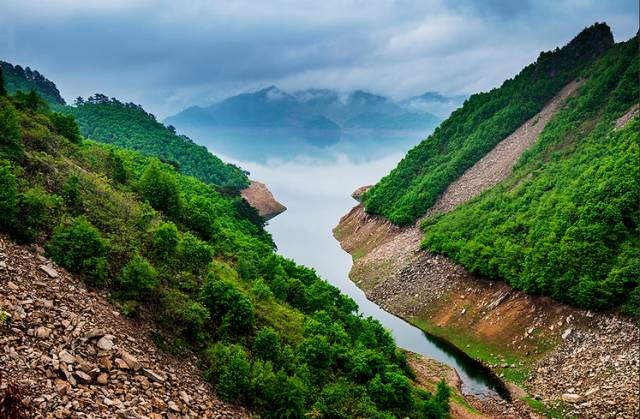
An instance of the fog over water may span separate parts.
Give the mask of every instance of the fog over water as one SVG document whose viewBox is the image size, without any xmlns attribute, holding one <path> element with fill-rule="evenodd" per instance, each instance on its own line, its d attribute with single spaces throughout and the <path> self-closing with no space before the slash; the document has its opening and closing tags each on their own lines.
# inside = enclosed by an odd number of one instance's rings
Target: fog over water
<svg viewBox="0 0 640 419">
<path fill-rule="evenodd" d="M 387 155 L 369 160 L 341 155 L 332 160 L 305 156 L 284 160 L 269 160 L 265 164 L 237 160 L 221 155 L 224 160 L 237 164 L 250 172 L 250 178 L 261 181 L 268 185 L 276 199 L 287 207 L 287 211 L 268 222 L 267 228 L 272 234 L 279 253 L 300 263 L 315 269 L 319 275 L 355 300 L 363 314 L 378 319 L 394 336 L 399 346 L 424 355 L 456 368 L 462 379 L 464 392 L 479 395 L 495 395 L 496 390 L 503 394 L 499 382 L 480 365 L 443 341 L 426 335 L 421 331 L 395 316 L 386 312 L 367 299 L 364 294 L 348 277 L 352 264 L 351 256 L 343 251 L 331 232 L 342 216 L 358 203 L 350 196 L 357 187 L 375 183 L 394 168 L 412 145 L 404 143 Z"/>
</svg>

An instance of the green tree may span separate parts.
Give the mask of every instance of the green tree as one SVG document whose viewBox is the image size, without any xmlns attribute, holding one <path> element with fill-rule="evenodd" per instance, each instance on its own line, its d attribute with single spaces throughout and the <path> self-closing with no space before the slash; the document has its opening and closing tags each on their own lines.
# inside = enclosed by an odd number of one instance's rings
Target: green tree
<svg viewBox="0 0 640 419">
<path fill-rule="evenodd" d="M 51 238 L 45 247 L 52 260 L 72 272 L 81 273 L 94 285 L 100 285 L 106 278 L 106 253 L 108 244 L 101 236 L 98 230 L 84 217 L 78 217 L 61 224 L 56 228 Z"/>
<path fill-rule="evenodd" d="M 154 208 L 163 211 L 169 216 L 174 218 L 178 218 L 181 212 L 182 204 L 180 195 L 178 185 L 173 175 L 161 167 L 157 160 L 153 160 L 147 166 L 144 171 L 140 181 L 140 186 L 144 196 Z"/>
<path fill-rule="evenodd" d="M 66 115 L 56 112 L 54 112 L 49 115 L 49 118 L 56 132 L 61 135 L 74 144 L 78 144 L 82 142 L 82 137 L 78 126 L 76 122 L 74 117 L 70 115 Z"/>
<path fill-rule="evenodd" d="M 260 358 L 265 361 L 270 361 L 275 364 L 277 364 L 279 360 L 281 348 L 280 345 L 280 336 L 272 327 L 264 327 L 256 335 L 253 345 L 253 352 Z"/>
<path fill-rule="evenodd" d="M 161 222 L 155 229 L 152 234 L 152 247 L 154 252 L 158 259 L 166 262 L 169 258 L 173 257 L 179 242 L 180 241 L 177 228 L 175 224 L 169 221 L 167 222 Z"/>
<path fill-rule="evenodd" d="M 21 158 L 24 152 L 21 140 L 21 130 L 15 108 L 11 103 L 7 97 L 0 97 L 0 158 L 3 157 L 13 160 L 17 160 Z"/>
<path fill-rule="evenodd" d="M 55 214 L 61 202 L 58 196 L 48 194 L 46 191 L 39 187 L 34 187 L 19 196 L 19 216 L 16 221 L 15 230 L 15 235 L 17 240 L 24 243 L 29 243 L 34 241 L 39 233 L 47 229 L 54 224 Z"/>
<path fill-rule="evenodd" d="M 80 189 L 80 180 L 77 174 L 71 174 L 63 186 L 61 194 L 67 208 L 72 214 L 77 215 L 81 212 L 83 204 Z"/>
<path fill-rule="evenodd" d="M 125 298 L 134 300 L 147 298 L 158 285 L 157 274 L 152 265 L 147 261 L 138 255 L 135 255 L 124 267 L 118 276 L 116 280 L 120 294 Z"/>
<path fill-rule="evenodd" d="M 15 225 L 17 213 L 18 213 L 18 195 L 16 178 L 13 172 L 12 168 L 8 162 L 0 160 L 0 229 L 6 232 L 8 231 L 12 231 Z"/>
</svg>

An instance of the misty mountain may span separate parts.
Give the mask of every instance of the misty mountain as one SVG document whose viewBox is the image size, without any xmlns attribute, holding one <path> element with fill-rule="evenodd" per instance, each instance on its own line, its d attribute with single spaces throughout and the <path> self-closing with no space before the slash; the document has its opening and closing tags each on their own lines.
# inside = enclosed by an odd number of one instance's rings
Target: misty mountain
<svg viewBox="0 0 640 419">
<path fill-rule="evenodd" d="M 364 91 L 343 92 L 327 89 L 308 89 L 287 93 L 274 85 L 254 92 L 249 92 L 230 97 L 206 107 L 194 106 L 166 119 L 165 123 L 173 125 L 189 135 L 202 140 L 214 149 L 237 158 L 263 159 L 268 156 L 279 157 L 300 153 L 324 153 L 331 147 L 339 146 L 346 150 L 356 144 L 381 144 L 400 141 L 418 141 L 423 138 L 440 122 L 441 118 L 429 112 L 427 106 L 418 111 L 409 109 L 410 102 L 396 102 L 386 97 Z"/>
</svg>

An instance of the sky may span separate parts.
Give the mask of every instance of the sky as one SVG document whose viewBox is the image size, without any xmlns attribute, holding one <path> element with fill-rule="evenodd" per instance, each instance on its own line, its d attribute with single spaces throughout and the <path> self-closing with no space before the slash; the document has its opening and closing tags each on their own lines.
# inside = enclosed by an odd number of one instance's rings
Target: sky
<svg viewBox="0 0 640 419">
<path fill-rule="evenodd" d="M 230 95 L 274 85 L 286 90 L 328 88 L 344 91 L 362 89 L 400 99 L 430 91 L 453 95 L 465 95 L 495 87 L 535 59 L 541 51 L 565 44 L 581 30 L 597 21 L 609 23 L 616 41 L 627 40 L 638 31 L 638 0 L 456 0 L 227 0 L 0 0 L 0 59 L 36 69 L 55 82 L 69 103 L 79 95 L 85 97 L 97 92 L 140 104 L 162 119 L 192 105 L 206 105 Z"/>
</svg>

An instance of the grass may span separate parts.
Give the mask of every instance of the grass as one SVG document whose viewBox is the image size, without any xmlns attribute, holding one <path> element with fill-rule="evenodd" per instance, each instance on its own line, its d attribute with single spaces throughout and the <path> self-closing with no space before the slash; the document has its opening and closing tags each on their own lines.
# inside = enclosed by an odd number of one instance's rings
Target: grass
<svg viewBox="0 0 640 419">
<path fill-rule="evenodd" d="M 531 397 L 525 397 L 521 399 L 528 404 L 531 409 L 541 414 L 546 417 L 551 418 L 566 418 L 566 409 L 561 403 L 555 407 L 551 407 L 546 405 L 541 401 L 535 399 Z"/>
<path fill-rule="evenodd" d="M 531 360 L 524 360 L 516 354 L 493 347 L 484 342 L 473 339 L 463 333 L 451 328 L 440 328 L 432 325 L 422 318 L 416 317 L 409 320 L 411 323 L 422 330 L 433 335 L 443 338 L 450 342 L 471 357 L 488 365 L 500 365 L 504 363 L 509 364 L 509 368 L 491 368 L 503 379 L 518 385 L 522 386 L 530 374 L 530 368 Z M 510 367 L 513 363 L 517 366 L 514 368 Z"/>
</svg>

